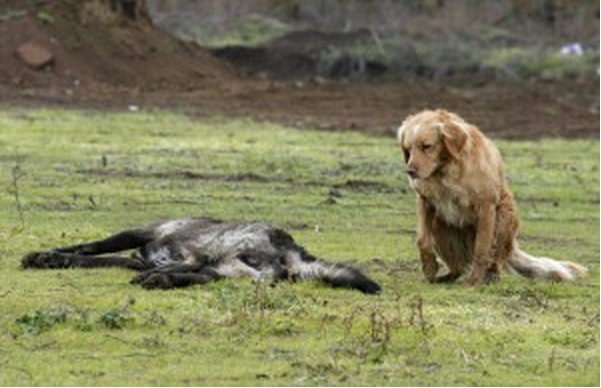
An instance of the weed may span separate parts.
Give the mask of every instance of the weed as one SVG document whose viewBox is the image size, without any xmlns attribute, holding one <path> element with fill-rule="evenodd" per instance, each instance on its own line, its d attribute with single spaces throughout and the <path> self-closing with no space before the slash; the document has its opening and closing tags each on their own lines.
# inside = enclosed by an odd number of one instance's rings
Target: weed
<svg viewBox="0 0 601 388">
<path fill-rule="evenodd" d="M 560 332 L 554 331 L 547 333 L 546 337 L 549 342 L 554 345 L 560 345 L 564 347 L 580 349 L 585 349 L 589 347 L 598 347 L 598 339 L 594 330 L 587 329 L 576 331 L 573 330 Z"/>
<path fill-rule="evenodd" d="M 109 309 L 102 313 L 98 319 L 99 323 L 106 328 L 111 329 L 123 329 L 128 323 L 133 321 L 133 318 L 129 316 L 129 310 L 130 306 L 133 306 L 135 302 L 135 298 L 128 297 L 122 307 Z"/>
<path fill-rule="evenodd" d="M 52 328 L 54 326 L 66 322 L 69 310 L 64 308 L 55 308 L 57 309 L 37 310 L 31 313 L 28 313 L 16 319 L 16 323 L 23 332 L 31 334 L 39 334 Z"/>
<path fill-rule="evenodd" d="M 15 205 L 19 218 L 21 229 L 25 228 L 25 223 L 23 211 L 23 207 L 21 201 L 21 195 L 19 183 L 21 179 L 26 175 L 22 167 L 23 157 L 16 152 L 15 155 L 15 162 L 11 169 L 11 183 L 12 185 L 9 191 L 13 196 Z"/>
<path fill-rule="evenodd" d="M 301 308 L 300 302 L 297 295 L 291 290 L 289 285 L 281 284 L 274 285 L 265 281 L 245 282 L 232 282 L 226 281 L 220 284 L 218 290 L 218 299 L 221 308 L 227 311 L 232 312 L 245 317 L 254 317 L 263 316 L 271 311 L 296 309 Z"/>
<path fill-rule="evenodd" d="M 422 296 L 418 294 L 413 300 L 410 304 L 410 308 L 411 312 L 408 322 L 410 326 L 415 326 L 419 328 L 423 334 L 427 334 L 433 327 L 433 326 L 425 320 L 424 313 L 424 302 Z"/>
<path fill-rule="evenodd" d="M 132 319 L 126 316 L 122 310 L 117 308 L 113 308 L 106 311 L 99 317 L 98 322 L 108 329 L 121 329 L 125 327 L 126 323 Z"/>
<path fill-rule="evenodd" d="M 303 362 L 292 362 L 291 366 L 299 376 L 296 379 L 296 383 L 303 385 L 314 385 L 318 386 L 331 385 L 336 385 L 348 381 L 349 377 L 346 372 L 333 362 L 328 362 L 323 363 Z"/>
<path fill-rule="evenodd" d="M 36 16 L 39 21 L 46 24 L 53 24 L 55 23 L 55 19 L 53 15 L 48 12 L 42 10 L 37 12 Z"/>
<path fill-rule="evenodd" d="M 163 326 L 167 325 L 167 319 L 162 314 L 155 310 L 154 310 L 149 313 L 147 320 L 147 323 L 153 326 Z"/>
<path fill-rule="evenodd" d="M 156 349 L 162 348 L 166 346 L 165 342 L 160 335 L 157 334 L 153 336 L 144 336 L 140 342 L 139 345 L 144 348 L 153 350 Z"/>
</svg>

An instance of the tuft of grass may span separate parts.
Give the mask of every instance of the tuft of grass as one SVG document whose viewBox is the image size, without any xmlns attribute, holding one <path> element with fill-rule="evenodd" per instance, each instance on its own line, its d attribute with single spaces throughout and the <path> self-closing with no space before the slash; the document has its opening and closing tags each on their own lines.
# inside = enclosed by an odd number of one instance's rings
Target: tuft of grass
<svg viewBox="0 0 601 388">
<path fill-rule="evenodd" d="M 185 25 L 178 23 L 173 25 L 167 24 L 168 28 L 181 38 L 185 40 L 193 40 L 204 46 L 216 47 L 235 46 L 258 46 L 291 31 L 291 27 L 287 24 L 277 19 L 255 13 L 250 13 L 230 21 L 226 24 L 221 23 L 217 26 L 207 23 L 203 24 Z"/>
<path fill-rule="evenodd" d="M 36 13 L 36 15 L 37 19 L 41 22 L 45 24 L 54 24 L 55 22 L 55 17 L 50 13 L 46 11 L 41 10 Z"/>
<path fill-rule="evenodd" d="M 591 140 L 497 141 L 506 159 L 507 171 L 522 217 L 521 247 L 534 254 L 576 261 L 590 268 L 589 278 L 572 284 L 535 282 L 507 274 L 497 285 L 474 289 L 458 285 L 430 285 L 423 281 L 414 242 L 414 199 L 403 174 L 401 158 L 392 140 L 354 133 L 302 131 L 266 123 L 218 118 L 194 120 L 179 114 L 161 111 L 114 113 L 83 111 L 15 109 L 0 111 L 0 182 L 9 189 L 13 183 L 14 149 L 18 145 L 21 175 L 18 181 L 20 211 L 10 190 L 0 191 L 0 289 L 1 385 L 219 385 L 275 385 L 596 386 L 599 380 L 599 141 Z M 127 284 L 133 273 L 119 269 L 21 270 L 18 261 L 27 252 L 105 237 L 109 233 L 156 220 L 191 215 L 271 222 L 289 230 L 296 240 L 317 256 L 361 266 L 384 286 L 384 293 L 374 296 L 329 288 L 317 283 L 258 283 L 245 279 L 230 279 L 180 290 L 149 291 Z"/>
</svg>

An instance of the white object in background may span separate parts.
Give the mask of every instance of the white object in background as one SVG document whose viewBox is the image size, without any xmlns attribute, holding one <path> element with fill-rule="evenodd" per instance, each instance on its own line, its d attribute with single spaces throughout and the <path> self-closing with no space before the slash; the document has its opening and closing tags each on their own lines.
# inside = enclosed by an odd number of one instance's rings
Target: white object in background
<svg viewBox="0 0 601 388">
<path fill-rule="evenodd" d="M 560 53 L 563 55 L 570 56 L 570 55 L 581 56 L 584 54 L 584 49 L 581 43 L 576 42 L 574 43 L 570 43 L 565 45 L 561 47 Z"/>
</svg>

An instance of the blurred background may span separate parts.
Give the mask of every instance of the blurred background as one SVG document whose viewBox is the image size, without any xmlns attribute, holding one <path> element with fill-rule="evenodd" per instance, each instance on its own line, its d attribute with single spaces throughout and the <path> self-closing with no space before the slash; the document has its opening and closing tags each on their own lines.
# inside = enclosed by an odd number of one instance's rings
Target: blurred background
<svg viewBox="0 0 601 388">
<path fill-rule="evenodd" d="M 243 67 L 251 73 L 282 78 L 318 75 L 339 78 L 358 78 L 379 76 L 441 78 L 460 75 L 481 75 L 498 79 L 585 77 L 596 72 L 599 60 L 599 5 L 598 1 L 534 0 L 297 0 L 280 1 L 270 0 L 232 1 L 148 0 L 148 8 L 155 24 L 179 37 L 211 48 L 214 53 Z"/>
<path fill-rule="evenodd" d="M 331 129 L 356 129 L 389 134 L 407 113 L 430 106 L 457 110 L 493 132 L 506 137 L 553 136 L 599 136 L 599 1 L 584 0 L 144 0 L 2 0 L 0 8 L 0 104 L 91 105 L 97 107 L 151 106 L 179 108 L 196 115 L 221 114 L 276 121 L 303 127 Z"/>
</svg>

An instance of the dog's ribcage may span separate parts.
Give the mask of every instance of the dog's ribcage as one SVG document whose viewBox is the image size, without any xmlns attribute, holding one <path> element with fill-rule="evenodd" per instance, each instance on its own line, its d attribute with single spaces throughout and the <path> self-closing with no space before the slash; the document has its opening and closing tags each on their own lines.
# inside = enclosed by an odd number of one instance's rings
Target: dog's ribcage
<svg viewBox="0 0 601 388">
<path fill-rule="evenodd" d="M 269 232 L 273 229 L 264 223 L 234 223 L 214 222 L 209 219 L 185 219 L 168 221 L 154 225 L 155 241 L 148 246 L 142 254 L 148 260 L 158 266 L 179 262 L 193 263 L 202 260 L 209 260 L 214 263 L 227 261 L 243 254 L 250 254 L 264 258 L 273 257 L 281 253 L 271 242 Z"/>
<path fill-rule="evenodd" d="M 161 222 L 152 226 L 155 240 L 140 251 L 143 257 L 158 267 L 181 262 L 191 264 L 206 262 L 222 277 L 251 277 L 255 279 L 284 276 L 300 279 L 322 278 L 326 277 L 341 278 L 354 276 L 353 271 L 345 266 L 327 264 L 308 256 L 303 248 L 297 245 L 287 233 L 260 222 L 240 223 L 231 223 L 199 218 L 191 218 Z"/>
</svg>

